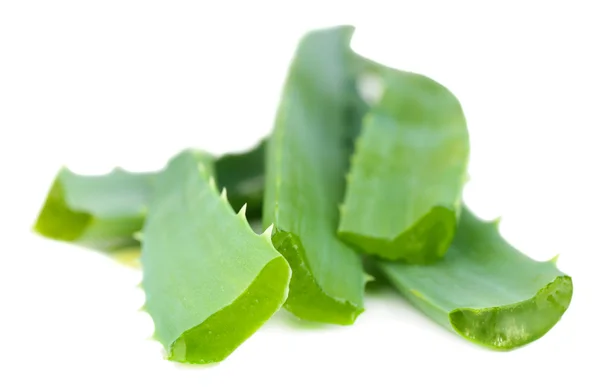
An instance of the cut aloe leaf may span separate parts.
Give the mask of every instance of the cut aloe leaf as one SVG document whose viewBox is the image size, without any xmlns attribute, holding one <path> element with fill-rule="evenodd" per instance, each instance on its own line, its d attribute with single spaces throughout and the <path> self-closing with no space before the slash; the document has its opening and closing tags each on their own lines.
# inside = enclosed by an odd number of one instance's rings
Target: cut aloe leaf
<svg viewBox="0 0 600 387">
<path fill-rule="evenodd" d="M 463 208 L 456 237 L 443 260 L 431 265 L 409 265 L 404 263 L 379 261 L 377 265 L 394 286 L 409 300 L 435 321 L 473 342 L 493 349 L 506 350 L 522 346 L 540 338 L 556 324 L 569 306 L 572 296 L 572 279 L 556 268 L 555 260 L 540 262 L 532 260 L 508 244 L 499 234 L 496 222 L 487 223 L 477 218 L 467 209 Z"/>
<path fill-rule="evenodd" d="M 285 307 L 300 318 L 327 323 L 351 324 L 363 310 L 364 279 L 360 258 L 352 249 L 337 239 L 338 206 L 343 196 L 345 172 L 351 150 L 349 137 L 356 122 L 353 111 L 356 98 L 352 60 L 354 56 L 349 47 L 353 30 L 351 26 L 314 31 L 305 36 L 300 43 L 288 75 L 277 114 L 274 132 L 267 147 L 265 202 L 263 219 L 264 225 L 274 224 L 272 239 L 275 246 L 289 262 L 294 273 L 290 285 L 290 294 Z"/>
<path fill-rule="evenodd" d="M 362 131 L 356 143 L 356 150 L 353 156 L 340 218 L 339 237 L 367 253 L 393 260 L 401 259 L 411 263 L 431 263 L 443 257 L 454 236 L 459 213 L 462 188 L 465 180 L 469 151 L 469 142 L 466 123 L 460 104 L 451 92 L 436 82 L 421 75 L 390 69 L 364 60 L 366 73 L 377 73 L 383 87 L 383 95 L 365 117 Z"/>
<path fill-rule="evenodd" d="M 63 167 L 55 179 L 34 227 L 37 232 L 49 238 L 72 242 L 98 250 L 111 252 L 140 244 L 133 235 L 140 231 L 144 222 L 149 199 L 152 194 L 154 181 L 158 172 L 144 173 L 130 173 L 118 168 L 109 174 L 98 176 L 88 176 L 76 174 Z M 247 215 L 250 220 L 260 218 L 264 188 L 264 172 L 265 140 L 246 153 L 224 155 L 216 161 L 215 168 L 220 188 L 226 187 L 230 194 L 230 201 L 234 209 L 238 210 L 247 202 Z"/>
<path fill-rule="evenodd" d="M 146 309 L 155 322 L 155 336 L 165 347 L 168 359 L 179 362 L 201 364 L 222 361 L 279 309 L 287 297 L 291 271 L 287 262 L 273 246 L 270 239 L 271 229 L 260 237 L 251 229 L 245 217 L 244 208 L 236 215 L 224 195 L 219 195 L 214 180 L 210 180 L 211 168 L 209 157 L 200 153 L 187 151 L 174 158 L 157 178 L 155 190 L 143 231 L 142 258 L 143 277 L 142 286 L 146 293 Z"/>
<path fill-rule="evenodd" d="M 154 173 L 130 173 L 118 168 L 108 174 L 100 176 L 81 176 L 63 167 L 55 179 L 34 227 L 36 231 L 45 236 L 54 239 L 73 242 L 99 250 L 110 251 L 138 244 L 133 237 L 134 233 L 140 230 L 143 224 L 155 177 Z"/>
</svg>

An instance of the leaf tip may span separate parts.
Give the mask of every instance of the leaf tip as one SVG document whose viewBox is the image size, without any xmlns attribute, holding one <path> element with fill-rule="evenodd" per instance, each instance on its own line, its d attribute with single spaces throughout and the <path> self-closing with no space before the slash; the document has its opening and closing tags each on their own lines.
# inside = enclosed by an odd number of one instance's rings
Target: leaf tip
<svg viewBox="0 0 600 387">
<path fill-rule="evenodd" d="M 558 261 L 559 255 L 558 253 L 557 255 L 556 255 L 549 260 L 549 262 L 550 262 L 556 266 Z"/>
<path fill-rule="evenodd" d="M 227 201 L 227 191 L 226 187 L 223 187 L 222 192 L 221 190 L 221 195 L 220 195 L 223 200 L 226 201 Z"/>
<path fill-rule="evenodd" d="M 143 233 L 140 231 L 133 233 L 133 238 L 137 241 L 141 243 L 143 240 Z"/>
</svg>

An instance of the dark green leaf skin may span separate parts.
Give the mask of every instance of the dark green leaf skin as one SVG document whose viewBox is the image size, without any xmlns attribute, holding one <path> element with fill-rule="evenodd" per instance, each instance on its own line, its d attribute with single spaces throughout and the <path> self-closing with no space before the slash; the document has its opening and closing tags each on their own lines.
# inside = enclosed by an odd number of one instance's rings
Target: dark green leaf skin
<svg viewBox="0 0 600 387">
<path fill-rule="evenodd" d="M 383 95 L 364 118 L 363 128 L 353 156 L 340 218 L 338 233 L 341 238 L 366 253 L 377 255 L 382 258 L 420 264 L 432 263 L 443 257 L 453 238 L 459 216 L 462 187 L 465 181 L 469 152 L 469 141 L 466 123 L 460 104 L 451 92 L 432 80 L 421 75 L 390 69 L 363 59 L 364 72 L 377 74 L 382 80 Z"/>
<path fill-rule="evenodd" d="M 265 181 L 265 158 L 266 140 L 262 140 L 259 144 L 247 152 L 241 153 L 227 154 L 216 160 L 215 169 L 217 183 L 220 188 L 227 187 L 228 195 L 228 199 L 234 210 L 238 211 L 244 205 L 246 205 L 246 216 L 250 219 L 259 219 L 262 215 L 262 209 Z"/>
<path fill-rule="evenodd" d="M 557 323 L 570 304 L 573 288 L 571 278 L 558 270 L 554 260 L 539 262 L 532 260 L 508 244 L 499 234 L 496 222 L 486 223 L 477 218 L 467 209 L 463 209 L 456 236 L 443 261 L 430 265 L 410 265 L 400 262 L 377 261 L 377 265 L 394 286 L 415 305 L 435 321 L 473 342 L 496 350 L 508 350 L 525 345 L 543 336 Z"/>
<path fill-rule="evenodd" d="M 159 172 L 141 173 L 130 173 L 118 168 L 109 174 L 98 176 L 78 175 L 63 167 L 55 179 L 34 227 L 35 231 L 49 238 L 76 243 L 94 249 L 107 252 L 112 252 L 129 247 L 138 246 L 140 242 L 133 236 L 142 229 L 146 214 L 148 203 L 154 188 L 154 181 Z M 228 188 L 230 203 L 237 212 L 245 203 L 248 219 L 257 219 L 261 217 L 264 186 L 264 173 L 265 141 L 263 141 L 248 152 L 236 154 L 227 154 L 216 160 L 215 165 L 219 188 Z"/>
<path fill-rule="evenodd" d="M 359 255 L 337 238 L 338 206 L 341 201 L 345 184 L 344 177 L 352 147 L 352 135 L 355 131 L 357 93 L 355 89 L 354 56 L 349 47 L 353 27 L 339 27 L 314 31 L 305 36 L 300 43 L 288 75 L 277 114 L 274 131 L 267 146 L 266 182 L 263 226 L 274 224 L 273 243 L 289 262 L 294 273 L 286 308 L 300 318 L 326 323 L 351 324 L 363 310 L 364 278 Z"/>
<path fill-rule="evenodd" d="M 146 294 L 146 309 L 155 323 L 155 337 L 165 346 L 169 360 L 187 363 L 202 364 L 222 361 L 250 336 L 283 305 L 287 297 L 291 271 L 287 262 L 273 246 L 270 238 L 271 230 L 262 235 L 257 235 L 248 224 L 243 208 L 237 215 L 228 202 L 225 193 L 219 195 L 212 176 L 210 157 L 196 152 L 187 151 L 174 158 L 159 176 L 144 226 L 141 262 L 143 270 L 142 286 Z"/>
</svg>

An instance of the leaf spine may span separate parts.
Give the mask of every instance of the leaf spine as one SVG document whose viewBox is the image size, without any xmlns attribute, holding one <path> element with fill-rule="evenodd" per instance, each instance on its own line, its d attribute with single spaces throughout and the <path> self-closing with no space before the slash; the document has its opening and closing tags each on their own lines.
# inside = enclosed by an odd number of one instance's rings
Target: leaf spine
<svg viewBox="0 0 600 387">
<path fill-rule="evenodd" d="M 216 182 L 213 176 L 210 176 L 209 181 L 209 185 L 212 190 L 216 192 L 217 192 Z"/>
<path fill-rule="evenodd" d="M 245 203 L 241 208 L 238 213 L 238 216 L 241 218 L 245 220 L 246 219 L 246 215 L 247 203 Z"/>
<path fill-rule="evenodd" d="M 226 187 L 223 187 L 222 192 L 221 190 L 221 195 L 220 195 L 223 200 L 226 201 L 227 201 L 227 192 Z"/>
<path fill-rule="evenodd" d="M 273 224 L 272 224 L 260 235 L 266 238 L 267 238 L 270 242 L 273 229 Z"/>
</svg>

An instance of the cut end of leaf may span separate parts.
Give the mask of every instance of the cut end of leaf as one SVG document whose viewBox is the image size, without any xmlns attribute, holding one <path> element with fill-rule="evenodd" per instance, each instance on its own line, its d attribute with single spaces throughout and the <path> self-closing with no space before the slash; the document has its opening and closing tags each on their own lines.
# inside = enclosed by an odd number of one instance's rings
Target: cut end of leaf
<svg viewBox="0 0 600 387">
<path fill-rule="evenodd" d="M 85 230 L 89 223 L 93 219 L 91 215 L 85 212 L 81 212 L 71 209 L 66 201 L 64 190 L 61 179 L 64 173 L 69 173 L 64 167 L 56 177 L 46 199 L 43 207 L 39 214 L 33 229 L 36 232 L 46 237 L 58 240 L 67 241 L 73 241 L 78 239 Z"/>
<path fill-rule="evenodd" d="M 338 234 L 341 239 L 357 247 L 366 253 L 376 255 L 387 260 L 398 260 L 414 264 L 429 264 L 434 263 L 442 259 L 453 239 L 456 229 L 456 219 L 454 211 L 444 207 L 439 206 L 433 208 L 428 214 L 423 217 L 411 228 L 394 239 L 375 237 L 341 229 Z"/>
<path fill-rule="evenodd" d="M 305 258 L 304 250 L 299 238 L 292 233 L 280 230 L 276 230 L 272 238 L 273 244 L 278 251 L 286 258 L 292 269 L 293 274 L 290 284 L 290 295 L 284 307 L 299 318 L 311 321 L 344 325 L 351 325 L 364 310 L 363 306 L 358 306 L 347 300 L 336 299 L 325 293 L 317 283 Z"/>
<path fill-rule="evenodd" d="M 478 344 L 499 350 L 509 350 L 525 345 L 538 339 L 550 330 L 560 319 L 569 306 L 572 296 L 573 287 L 571 278 L 567 275 L 558 277 L 542 289 L 532 298 L 515 304 L 481 309 L 461 308 L 451 312 L 449 316 L 450 322 L 455 331 L 465 338 Z"/>
<path fill-rule="evenodd" d="M 204 364 L 222 361 L 229 355 L 261 326 L 277 311 L 287 298 L 288 290 L 288 285 L 291 275 L 290 267 L 283 257 L 277 257 L 267 264 L 245 292 L 241 295 L 231 304 L 211 316 L 202 323 L 186 331 L 170 346 L 168 359 L 179 362 L 194 364 Z M 244 324 L 239 323 L 240 316 L 243 316 Z"/>
</svg>

